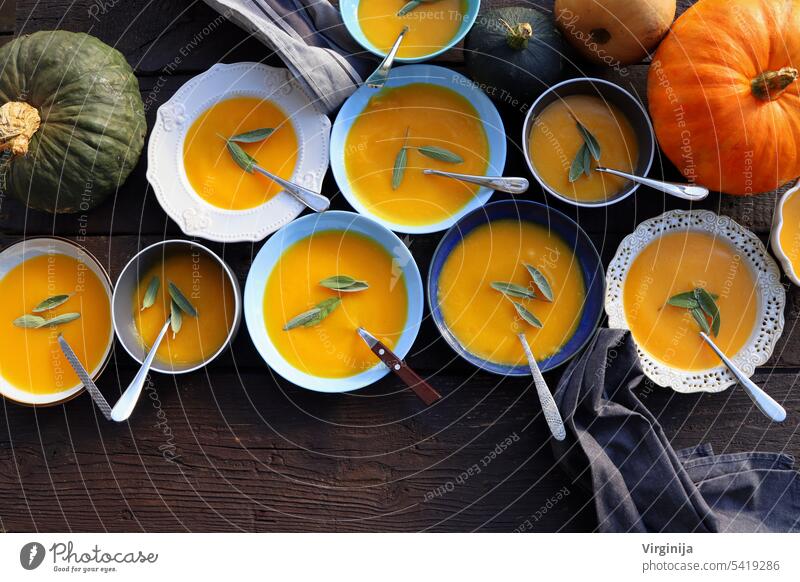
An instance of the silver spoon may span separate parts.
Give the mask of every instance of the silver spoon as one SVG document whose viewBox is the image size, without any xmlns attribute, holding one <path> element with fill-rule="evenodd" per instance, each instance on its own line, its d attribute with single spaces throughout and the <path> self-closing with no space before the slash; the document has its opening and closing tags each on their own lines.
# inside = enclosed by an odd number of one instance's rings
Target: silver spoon
<svg viewBox="0 0 800 582">
<path fill-rule="evenodd" d="M 527 191 L 529 187 L 529 183 L 527 179 L 519 177 L 504 177 L 484 176 L 454 173 L 432 169 L 424 169 L 422 174 L 442 176 L 458 180 L 464 182 L 475 184 L 495 190 L 511 194 L 521 194 Z"/>
<path fill-rule="evenodd" d="M 111 419 L 117 422 L 122 422 L 128 419 L 131 415 L 141 394 L 143 388 L 153 360 L 160 345 L 170 326 L 170 322 L 168 318 L 144 360 L 140 369 L 134 378 L 111 411 Z"/>
<path fill-rule="evenodd" d="M 711 348 L 718 356 L 729 370 L 743 387 L 758 409 L 769 418 L 776 422 L 783 422 L 786 417 L 786 412 L 784 408 L 749 378 L 724 354 L 710 337 L 705 332 L 701 331 L 700 336 Z"/>
<path fill-rule="evenodd" d="M 709 194 L 709 190 L 701 186 L 686 184 L 662 181 L 630 174 L 625 172 L 600 166 L 593 169 L 601 172 L 624 178 L 636 183 L 648 186 L 662 192 L 683 199 L 693 201 L 699 201 L 705 199 Z"/>
<path fill-rule="evenodd" d="M 281 186 L 291 195 L 296 199 L 315 212 L 324 212 L 329 208 L 330 204 L 329 199 L 322 195 L 311 190 L 284 179 L 268 171 L 256 164 L 252 164 L 252 169 L 267 177 Z"/>
<path fill-rule="evenodd" d="M 554 399 L 543 377 L 537 362 L 534 357 L 531 350 L 526 337 L 522 332 L 517 335 L 521 343 L 528 361 L 532 376 L 542 408 L 545 420 L 554 438 L 559 441 L 563 441 L 566 437 L 566 432 L 564 424 Z"/>
<path fill-rule="evenodd" d="M 402 41 L 405 35 L 408 31 L 408 26 L 404 26 L 403 30 L 401 31 L 389 52 L 378 67 L 367 79 L 365 83 L 369 88 L 378 89 L 382 88 L 385 84 L 397 53 L 400 47 Z"/>
<path fill-rule="evenodd" d="M 96 405 L 107 420 L 111 420 L 111 408 L 107 401 L 93 381 L 90 375 L 78 358 L 68 343 L 60 333 L 58 336 L 58 342 L 62 352 Z"/>
</svg>

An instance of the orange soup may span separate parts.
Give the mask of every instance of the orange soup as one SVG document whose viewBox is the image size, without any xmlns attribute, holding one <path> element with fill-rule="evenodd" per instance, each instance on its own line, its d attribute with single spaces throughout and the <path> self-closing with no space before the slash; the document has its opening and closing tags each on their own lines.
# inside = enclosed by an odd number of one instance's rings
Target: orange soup
<svg viewBox="0 0 800 582">
<path fill-rule="evenodd" d="M 433 224 L 446 219 L 458 211 L 473 198 L 478 187 L 447 178 L 422 174 L 422 169 L 429 168 L 461 173 L 484 175 L 488 166 L 489 152 L 488 141 L 476 109 L 468 100 L 452 90 L 428 83 L 413 83 L 378 92 L 354 122 L 347 136 L 344 157 L 347 178 L 355 194 L 372 213 L 396 224 L 413 225 Z M 425 146 L 441 147 L 460 157 L 462 162 L 452 163 L 427 157 L 416 149 Z M 405 144 L 407 148 L 407 164 L 400 183 L 395 189 L 393 182 L 394 169 L 398 153 Z"/>
<path fill-rule="evenodd" d="M 80 381 L 61 351 L 57 338 L 62 334 L 85 368 L 92 373 L 101 365 L 111 345 L 111 315 L 106 286 L 84 262 L 62 254 L 53 253 L 30 258 L 8 272 L 0 281 L 0 323 L 3 345 L 0 355 L 0 373 L 4 379 L 19 389 L 36 394 L 52 394 L 68 390 L 80 385 Z M 81 314 L 78 318 L 63 324 L 33 328 L 21 328 L 13 323 L 16 318 L 26 315 L 50 319 L 67 314 Z M 67 300 L 51 309 L 33 312 L 47 298 L 64 295 L 69 296 Z"/>
<path fill-rule="evenodd" d="M 574 334 L 581 317 L 586 291 L 580 267 L 571 249 L 560 237 L 533 223 L 510 220 L 499 220 L 472 230 L 455 248 L 445 262 L 440 276 L 438 300 L 445 323 L 463 347 L 480 358 L 503 365 L 518 365 L 528 362 L 517 336 L 519 332 L 524 332 L 536 360 L 541 360 L 555 354 Z M 531 265 L 545 276 L 553 292 L 553 302 L 544 301 L 539 291 L 537 299 L 517 299 L 544 324 L 540 328 L 535 328 L 520 318 L 511 300 L 490 286 L 493 281 L 509 282 L 534 290 L 526 264 Z"/>
<path fill-rule="evenodd" d="M 398 14 L 409 0 L 362 0 L 358 7 L 358 18 L 362 31 L 369 41 L 382 52 L 388 53 L 404 26 L 408 26 L 408 30 L 398 51 L 398 56 L 402 58 L 412 58 L 428 55 L 442 49 L 456 36 L 467 10 L 466 0 L 438 0 L 434 2 L 424 2 L 402 16 Z"/>
<path fill-rule="evenodd" d="M 224 100 L 212 106 L 197 118 L 188 130 L 184 143 L 183 152 L 184 167 L 191 186 L 199 196 L 214 206 L 231 210 L 243 210 L 261 205 L 283 189 L 277 184 L 258 173 L 247 173 L 233 161 L 226 147 L 225 138 L 257 129 L 270 128 L 275 130 L 262 141 L 238 144 L 265 169 L 287 180 L 291 179 L 295 169 L 298 153 L 298 140 L 291 122 L 279 106 L 270 101 L 249 97 L 237 97 Z"/>
<path fill-rule="evenodd" d="M 180 291 L 196 310 L 197 318 L 182 312 L 180 328 L 176 334 L 170 328 L 158 348 L 157 360 L 168 365 L 196 365 L 213 356 L 224 345 L 233 324 L 235 309 L 234 290 L 223 268 L 214 260 L 203 253 L 174 252 L 146 271 L 139 282 L 132 306 L 136 331 L 147 351 L 170 316 L 172 298 L 169 291 L 169 282 L 174 283 Z M 158 277 L 158 289 L 152 305 L 143 309 L 145 295 L 154 277 Z"/>
<path fill-rule="evenodd" d="M 756 283 L 745 258 L 728 242 L 705 233 L 688 231 L 681 233 L 669 233 L 652 242 L 635 258 L 624 283 L 623 302 L 627 322 L 638 345 L 651 356 L 671 367 L 689 371 L 710 369 L 721 364 L 719 359 L 700 337 L 700 329 L 688 309 L 667 305 L 668 299 L 674 295 L 701 287 L 718 296 L 716 301 L 720 312 L 720 334 L 713 339 L 726 355 L 733 356 L 744 346 L 755 328 L 758 303 Z"/>
<path fill-rule="evenodd" d="M 263 309 L 268 335 L 278 351 L 295 368 L 311 375 L 331 378 L 353 376 L 373 367 L 379 362 L 356 332 L 362 326 L 391 348 L 395 346 L 405 328 L 408 306 L 405 279 L 390 255 L 382 246 L 359 234 L 342 231 L 323 231 L 296 242 L 285 251 L 269 276 L 265 288 Z M 287 323 L 296 316 L 313 308 L 322 301 L 339 296 L 341 301 L 331 313 L 315 325 L 284 330 Z M 355 292 L 338 292 L 322 286 L 318 282 L 336 275 L 345 275 L 366 283 L 368 288 Z"/>
<path fill-rule="evenodd" d="M 600 146 L 600 161 L 591 160 L 592 167 L 599 165 L 630 173 L 634 170 L 638 157 L 638 142 L 631 124 L 619 109 L 598 97 L 585 95 L 571 95 L 550 104 L 535 118 L 528 142 L 531 161 L 538 174 L 549 187 L 563 196 L 582 202 L 600 202 L 612 197 L 622 190 L 627 183 L 625 179 L 594 171 L 587 176 L 583 174 L 574 181 L 570 182 L 570 167 L 584 141 L 576 123 L 576 119 L 594 135 Z"/>
</svg>

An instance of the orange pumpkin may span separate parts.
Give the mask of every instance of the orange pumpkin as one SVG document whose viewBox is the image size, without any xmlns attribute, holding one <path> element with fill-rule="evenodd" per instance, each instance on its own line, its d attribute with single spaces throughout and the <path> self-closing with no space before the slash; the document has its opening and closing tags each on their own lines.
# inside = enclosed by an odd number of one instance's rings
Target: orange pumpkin
<svg viewBox="0 0 800 582">
<path fill-rule="evenodd" d="M 797 79 L 800 63 L 800 0 L 700 0 L 677 20 L 655 54 L 648 76 L 649 107 L 660 146 L 664 152 L 688 179 L 715 190 L 738 195 L 751 194 L 769 191 L 800 175 L 800 83 Z"/>
</svg>

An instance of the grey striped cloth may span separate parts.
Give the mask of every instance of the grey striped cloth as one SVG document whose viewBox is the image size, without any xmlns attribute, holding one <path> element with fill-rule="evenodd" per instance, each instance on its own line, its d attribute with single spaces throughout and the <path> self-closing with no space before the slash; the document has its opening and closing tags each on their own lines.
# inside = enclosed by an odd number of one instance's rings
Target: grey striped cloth
<svg viewBox="0 0 800 582">
<path fill-rule="evenodd" d="M 297 78 L 318 101 L 322 108 L 329 112 L 337 108 L 361 83 L 375 63 L 365 56 L 365 52 L 351 37 L 343 25 L 338 9 L 327 0 L 204 0 L 207 4 L 273 49 Z"/>
</svg>

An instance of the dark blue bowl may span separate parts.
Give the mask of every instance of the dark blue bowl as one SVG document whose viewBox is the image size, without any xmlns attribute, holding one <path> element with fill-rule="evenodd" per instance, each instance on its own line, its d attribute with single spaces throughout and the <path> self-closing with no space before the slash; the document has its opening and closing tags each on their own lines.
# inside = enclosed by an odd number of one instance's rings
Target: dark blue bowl
<svg viewBox="0 0 800 582">
<path fill-rule="evenodd" d="M 490 203 L 468 214 L 448 230 L 437 247 L 431 263 L 427 284 L 428 303 L 433 318 L 443 337 L 458 354 L 475 366 L 500 375 L 515 376 L 531 375 L 527 365 L 511 366 L 495 363 L 476 356 L 462 346 L 446 325 L 438 303 L 439 279 L 446 260 L 457 244 L 469 233 L 476 228 L 492 221 L 505 219 L 524 220 L 547 227 L 558 235 L 572 248 L 580 266 L 586 287 L 586 296 L 579 324 L 572 338 L 555 354 L 539 362 L 540 369 L 544 372 L 552 369 L 566 362 L 583 349 L 594 335 L 602 315 L 605 281 L 604 269 L 597 251 L 590 239 L 577 223 L 559 211 L 536 202 L 509 200 Z"/>
</svg>

